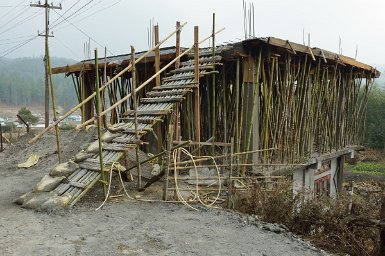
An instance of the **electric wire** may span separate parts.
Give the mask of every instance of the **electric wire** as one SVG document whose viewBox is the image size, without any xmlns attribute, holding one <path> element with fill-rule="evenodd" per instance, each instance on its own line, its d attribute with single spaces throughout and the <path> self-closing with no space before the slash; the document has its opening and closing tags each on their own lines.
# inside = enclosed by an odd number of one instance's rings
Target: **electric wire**
<svg viewBox="0 0 385 256">
<path fill-rule="evenodd" d="M 59 15 L 60 15 L 63 19 L 69 23 L 74 27 L 80 32 L 84 35 L 86 36 L 95 43 L 101 47 L 103 48 L 106 47 L 102 45 L 98 42 L 85 32 L 70 21 L 65 17 L 64 17 L 55 10 L 54 11 Z M 115 55 L 114 53 L 113 53 L 109 50 L 107 50 L 110 54 Z"/>
<path fill-rule="evenodd" d="M 17 45 L 6 50 L 2 52 L 0 52 L 0 57 L 4 57 L 15 51 L 32 41 L 38 37 L 38 35 L 35 36 Z"/>
<path fill-rule="evenodd" d="M 110 5 L 97 10 L 93 12 L 86 16 L 82 17 L 79 18 L 81 19 L 74 21 L 74 22 L 78 23 L 85 20 L 90 17 L 91 17 L 96 14 L 100 12 L 104 11 L 111 8 L 116 5 L 120 3 L 123 0 L 118 0 L 118 1 Z M 69 27 L 71 25 L 63 25 L 65 26 L 59 26 L 57 29 L 56 27 L 56 31 Z M 79 17 L 78 16 L 78 15 L 74 17 L 73 18 Z M 83 11 L 82 13 L 84 13 Z"/>
</svg>

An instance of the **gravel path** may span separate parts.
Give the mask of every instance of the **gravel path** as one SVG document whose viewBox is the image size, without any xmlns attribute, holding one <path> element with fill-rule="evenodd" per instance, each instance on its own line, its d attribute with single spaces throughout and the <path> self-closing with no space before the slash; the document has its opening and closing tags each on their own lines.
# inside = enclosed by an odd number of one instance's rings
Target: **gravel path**
<svg viewBox="0 0 385 256">
<path fill-rule="evenodd" d="M 56 162 L 54 137 L 51 133 L 37 143 L 28 147 L 23 145 L 29 138 L 25 138 L 0 155 L 0 255 L 188 255 L 323 255 L 323 253 L 286 233 L 277 233 L 262 229 L 260 223 L 249 224 L 243 216 L 222 210 L 200 208 L 199 213 L 180 205 L 161 203 L 151 203 L 127 201 L 116 203 L 111 202 L 106 204 L 103 210 L 95 211 L 101 202 L 79 202 L 77 206 L 70 210 L 48 214 L 24 209 L 11 202 L 22 194 L 29 191 Z M 80 145 L 91 140 L 93 133 L 79 134 L 75 132 L 62 132 L 62 138 L 64 157 L 68 158 L 78 151 Z M 29 169 L 17 169 L 16 165 L 28 158 L 30 153 L 37 153 L 42 157 L 37 165 Z"/>
</svg>

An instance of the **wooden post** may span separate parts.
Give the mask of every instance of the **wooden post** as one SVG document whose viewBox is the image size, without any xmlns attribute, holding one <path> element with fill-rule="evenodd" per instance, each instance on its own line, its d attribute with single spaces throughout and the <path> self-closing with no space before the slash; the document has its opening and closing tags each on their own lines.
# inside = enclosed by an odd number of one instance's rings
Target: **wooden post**
<svg viewBox="0 0 385 256">
<path fill-rule="evenodd" d="M 385 255 L 385 227 L 382 227 L 380 233 L 380 254 L 378 255 Z M 380 217 L 380 221 L 385 221 L 385 194 L 383 191 L 381 201 Z"/>
<path fill-rule="evenodd" d="M 196 84 L 196 87 L 194 91 L 194 117 L 195 141 L 200 142 L 200 100 L 199 79 L 199 27 L 195 25 L 194 30 L 194 80 Z M 198 150 L 198 155 L 200 155 L 199 152 Z"/>
<path fill-rule="evenodd" d="M 48 66 L 49 80 L 50 85 L 51 97 L 53 112 L 53 121 L 55 122 L 57 119 L 56 106 L 56 102 L 55 98 L 54 89 L 53 83 L 51 66 L 49 48 L 47 44 L 46 54 L 47 62 Z M 57 148 L 58 160 L 60 164 L 61 162 L 61 155 L 60 138 L 60 134 L 58 124 L 55 125 L 55 131 Z"/>
<path fill-rule="evenodd" d="M 155 131 L 157 138 L 157 152 L 162 152 L 163 138 L 161 123 L 159 121 L 155 126 Z M 159 48 L 156 48 L 154 52 L 155 56 L 155 73 L 158 73 L 160 69 L 160 52 Z M 154 27 L 154 33 L 155 45 L 159 45 L 159 26 L 157 25 L 155 26 Z M 154 79 L 156 79 L 155 83 L 156 87 L 160 87 L 161 85 L 161 81 L 160 74 Z M 161 163 L 162 157 L 163 156 L 159 156 L 158 161 L 159 165 Z"/>
<path fill-rule="evenodd" d="M 157 49 L 156 47 L 154 51 L 155 57 L 155 73 L 158 73 L 160 69 L 160 51 L 159 46 Z M 159 43 L 159 27 L 160 26 L 156 25 L 154 27 L 154 33 L 155 45 L 158 45 Z M 160 74 L 158 74 L 155 79 L 156 85 L 158 88 L 161 84 Z M 178 33 L 177 31 L 176 33 Z"/>
<path fill-rule="evenodd" d="M 240 75 L 240 60 L 241 59 L 237 58 L 236 67 L 236 75 L 235 88 L 236 106 L 236 113 L 235 121 L 236 127 L 235 132 L 236 134 L 235 139 L 236 139 L 235 143 L 237 146 L 236 145 L 237 150 L 239 148 L 238 145 L 240 144 L 239 137 L 239 132 L 240 134 L 239 127 L 239 99 Z M 239 158 L 237 155 L 236 163 L 239 164 Z"/>
<path fill-rule="evenodd" d="M 25 126 L 26 124 L 27 133 L 31 132 L 30 131 L 30 127 L 29 123 L 24 120 L 19 114 L 15 115 L 24 123 Z"/>
<path fill-rule="evenodd" d="M 165 175 L 163 193 L 163 200 L 166 201 L 167 201 L 168 193 L 167 194 L 168 188 L 168 183 L 169 171 L 171 159 L 172 150 L 173 132 L 173 125 L 171 120 L 168 124 L 167 144 L 167 153 L 165 167 Z M 171 118 L 172 120 L 172 115 Z"/>
<path fill-rule="evenodd" d="M 227 207 L 230 208 L 231 206 L 231 199 L 232 181 L 232 175 L 233 161 L 234 141 L 234 137 L 231 137 L 230 160 L 230 168 L 228 182 L 227 186 L 228 186 L 227 203 Z"/>
<path fill-rule="evenodd" d="M 132 84 L 131 82 L 132 87 L 131 92 L 132 90 L 132 96 L 134 111 L 135 134 L 136 144 L 136 149 L 135 147 L 136 155 L 137 169 L 138 181 L 138 185 L 137 183 L 138 190 L 140 190 L 142 186 L 141 181 L 141 169 L 139 155 L 139 134 L 138 130 L 137 109 L 138 105 L 137 101 L 136 86 L 136 76 L 135 55 L 135 50 L 133 46 L 131 46 L 131 53 L 132 73 Z"/>
<path fill-rule="evenodd" d="M 99 79 L 98 56 L 98 52 L 96 48 L 95 50 L 95 82 L 96 98 L 96 102 L 97 122 L 98 133 L 99 151 L 99 158 L 101 174 L 101 180 L 102 178 L 104 196 L 106 197 L 107 195 L 107 190 L 105 177 L 104 172 L 104 167 L 102 151 L 102 130 L 101 132 L 102 120 L 100 114 L 100 96 Z"/>
<path fill-rule="evenodd" d="M 337 193 L 341 193 L 342 192 L 343 184 L 343 175 L 344 171 L 345 155 L 343 155 L 337 158 L 338 172 L 337 190 Z"/>
<path fill-rule="evenodd" d="M 216 77 L 215 72 L 213 72 L 212 77 L 212 105 L 211 103 L 212 109 L 212 116 L 211 114 L 212 120 L 212 122 L 211 129 L 212 127 L 211 136 L 214 137 L 214 143 L 216 140 Z M 212 62 L 215 63 L 215 13 L 213 13 L 212 35 Z M 213 145 L 212 149 L 212 153 L 214 156 L 215 152 L 215 148 Z M 213 71 L 215 71 L 215 65 L 213 65 Z"/>
<path fill-rule="evenodd" d="M 0 124 L 0 152 L 3 152 L 3 129 L 1 123 Z"/>
<path fill-rule="evenodd" d="M 178 20 L 176 23 L 177 34 L 176 32 L 176 56 L 179 56 L 180 54 L 180 38 L 181 30 L 180 23 Z M 176 69 L 179 68 L 180 64 L 180 60 L 178 59 L 175 63 L 175 67 Z"/>
</svg>

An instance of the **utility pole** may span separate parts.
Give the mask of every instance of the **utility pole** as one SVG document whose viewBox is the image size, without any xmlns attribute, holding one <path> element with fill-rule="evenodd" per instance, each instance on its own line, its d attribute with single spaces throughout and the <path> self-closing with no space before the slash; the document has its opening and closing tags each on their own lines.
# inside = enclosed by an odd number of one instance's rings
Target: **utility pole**
<svg viewBox="0 0 385 256">
<path fill-rule="evenodd" d="M 45 127 L 49 127 L 49 74 L 48 57 L 49 59 L 48 50 L 48 39 L 49 37 L 53 37 L 53 35 L 49 35 L 49 10 L 52 9 L 62 9 L 61 3 L 59 6 L 54 6 L 51 2 L 51 5 L 48 4 L 48 0 L 45 0 L 45 4 L 41 4 L 40 0 L 37 4 L 30 4 L 31 7 L 34 7 L 45 8 L 45 33 L 43 34 L 38 33 L 39 36 L 44 36 L 45 38 L 45 55 L 44 59 L 45 71 Z"/>
</svg>

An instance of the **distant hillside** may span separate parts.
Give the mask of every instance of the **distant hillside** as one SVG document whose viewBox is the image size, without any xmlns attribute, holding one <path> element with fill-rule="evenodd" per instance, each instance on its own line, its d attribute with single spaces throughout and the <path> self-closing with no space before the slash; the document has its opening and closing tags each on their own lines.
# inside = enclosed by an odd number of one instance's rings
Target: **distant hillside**
<svg viewBox="0 0 385 256">
<path fill-rule="evenodd" d="M 19 58 L 15 59 L 5 58 L 0 58 L 0 103 L 11 105 L 21 105 L 25 106 L 37 104 L 44 104 L 44 64 L 42 56 L 41 58 Z M 64 108 L 68 108 L 74 105 L 77 101 L 72 81 L 70 78 L 65 78 L 64 74 L 62 75 L 55 75 L 54 77 L 55 97 L 58 105 Z M 61 66 L 77 62 L 75 60 L 63 58 L 52 58 L 51 63 L 52 67 Z"/>
</svg>

